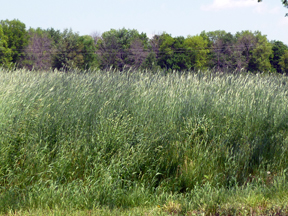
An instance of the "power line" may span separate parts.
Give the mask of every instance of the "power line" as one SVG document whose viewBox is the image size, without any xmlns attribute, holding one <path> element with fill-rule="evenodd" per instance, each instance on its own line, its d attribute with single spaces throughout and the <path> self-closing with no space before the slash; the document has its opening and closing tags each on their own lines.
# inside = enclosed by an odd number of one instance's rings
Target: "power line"
<svg viewBox="0 0 288 216">
<path fill-rule="evenodd" d="M 211 50 L 216 51 L 220 51 L 224 50 L 228 48 L 232 48 L 234 52 L 235 51 L 244 51 L 243 49 L 247 48 L 245 49 L 256 47 L 256 45 L 254 44 L 247 45 L 239 45 L 235 46 L 235 45 L 216 47 L 205 47 L 197 49 L 193 48 L 194 49 L 188 48 L 168 48 L 170 47 L 166 48 L 171 50 L 164 51 L 158 49 L 156 52 L 158 54 L 164 54 L 170 51 L 174 53 L 190 53 L 200 51 L 209 51 Z M 25 48 L 27 49 L 10 49 L 13 51 L 21 51 L 26 53 L 27 54 L 40 54 L 43 52 L 47 52 L 44 54 L 64 54 L 71 53 L 75 52 L 75 54 L 81 53 L 82 54 L 95 54 L 99 53 L 99 49 L 98 51 L 81 51 L 73 50 L 69 52 L 70 51 L 52 51 L 50 52 L 45 49 L 41 50 L 40 48 L 38 49 L 29 49 Z M 138 49 L 131 49 L 131 48 L 124 51 L 119 51 L 120 47 L 119 49 L 115 48 L 107 48 L 104 50 L 100 51 L 101 53 L 106 54 L 124 54 L 133 55 L 133 53 L 128 54 L 129 50 L 131 52 L 137 52 L 144 53 L 155 52 L 152 48 L 152 50 Z M 117 50 L 117 52 L 110 52 L 113 50 Z"/>
</svg>

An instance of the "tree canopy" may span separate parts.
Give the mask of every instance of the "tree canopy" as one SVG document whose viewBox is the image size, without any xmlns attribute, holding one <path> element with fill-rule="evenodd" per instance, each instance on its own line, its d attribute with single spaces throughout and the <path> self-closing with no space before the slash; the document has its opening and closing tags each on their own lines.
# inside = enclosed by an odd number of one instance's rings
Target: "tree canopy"
<svg viewBox="0 0 288 216">
<path fill-rule="evenodd" d="M 282 73 L 287 72 L 287 53 L 288 47 L 282 41 L 268 41 L 266 35 L 262 35 L 259 31 L 254 32 L 250 31 L 241 31 L 234 34 L 221 30 L 207 32 L 203 31 L 200 35 L 177 36 L 175 37 L 165 32 L 148 38 L 146 33 L 141 33 L 134 29 L 112 29 L 101 34 L 80 36 L 77 32 L 73 32 L 71 28 L 63 31 L 52 29 L 31 28 L 27 31 L 24 23 L 17 20 L 2 20 L 0 23 L 0 65 L 5 67 L 10 65 L 31 70 L 43 70 L 56 69 L 60 70 L 73 69 L 77 68 L 82 70 L 91 69 L 108 69 L 112 68 L 121 71 L 133 68 L 155 71 L 161 68 L 168 71 L 174 71 L 201 70 L 209 68 L 213 68 L 219 71 L 233 70 L 238 71 L 246 70 L 251 72 L 266 71 Z"/>
<path fill-rule="evenodd" d="M 28 43 L 29 35 L 27 31 L 26 30 L 26 25 L 18 20 L 14 19 L 15 20 L 2 20 L 1 19 L 0 24 L 2 27 L 3 33 L 5 36 L 7 44 L 7 48 L 9 48 L 12 53 L 12 62 L 15 63 L 20 60 L 20 59 L 24 54 L 24 49 L 27 45 Z"/>
<path fill-rule="evenodd" d="M 0 26 L 0 64 L 7 65 L 10 61 L 11 63 L 12 57 L 12 53 L 11 49 L 8 48 L 7 38 L 8 37 L 4 35 L 3 30 L 1 24 Z"/>
</svg>

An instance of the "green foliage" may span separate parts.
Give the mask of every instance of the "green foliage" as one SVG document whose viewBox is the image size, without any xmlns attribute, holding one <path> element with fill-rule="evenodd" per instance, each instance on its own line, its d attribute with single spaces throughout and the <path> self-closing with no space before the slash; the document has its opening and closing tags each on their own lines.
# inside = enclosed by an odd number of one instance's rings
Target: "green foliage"
<svg viewBox="0 0 288 216">
<path fill-rule="evenodd" d="M 201 69 L 205 69 L 206 66 L 207 68 L 208 56 L 209 50 L 207 46 L 208 46 L 208 41 L 203 38 L 204 37 L 198 36 L 188 36 L 185 40 L 184 44 L 189 53 L 189 57 L 191 62 L 192 68 L 195 70 Z"/>
<path fill-rule="evenodd" d="M 84 55 L 83 57 L 82 51 L 84 48 L 84 44 L 82 43 L 79 35 L 71 30 L 65 29 L 60 35 L 60 40 L 55 44 L 56 48 L 56 54 L 54 57 L 53 63 L 53 67 L 58 68 L 56 69 L 66 68 L 70 69 L 77 68 L 85 68 Z M 57 37 L 57 31 L 54 36 Z"/>
<path fill-rule="evenodd" d="M 237 32 L 234 37 L 231 33 L 227 33 L 224 31 L 215 31 L 213 32 L 202 32 L 201 35 L 204 38 L 209 41 L 207 46 L 211 49 L 211 53 L 209 57 L 209 61 L 210 67 L 214 67 L 218 70 L 223 70 L 229 68 L 233 70 L 236 69 L 239 71 L 243 70 L 243 69 L 254 72 L 261 71 L 267 71 L 271 70 L 271 66 L 269 58 L 271 58 L 273 54 L 272 47 L 268 41 L 266 37 L 259 32 L 255 32 L 247 31 Z"/>
<path fill-rule="evenodd" d="M 24 49 L 27 44 L 28 44 L 28 40 L 29 36 L 27 30 L 26 32 L 26 27 L 24 23 L 23 23 L 18 20 L 15 19 L 10 21 L 8 20 L 2 20 L 1 19 L 0 24 L 2 27 L 3 32 L 7 40 L 7 48 L 9 48 L 12 52 L 12 62 L 15 63 L 21 59 L 21 58 L 24 54 Z"/>
<path fill-rule="evenodd" d="M 157 208 L 161 213 L 200 214 L 233 213 L 246 210 L 257 211 L 278 211 L 270 206 L 287 206 L 287 158 L 288 154 L 287 111 L 287 77 L 278 75 L 248 74 L 229 74 L 206 72 L 178 74 L 124 72 L 108 71 L 93 71 L 93 73 L 29 72 L 22 69 L 8 74 L 3 68 L 1 72 L 0 101 L 0 212 L 5 213 L 37 209 L 50 210 L 80 210 L 110 208 L 111 211 L 139 207 Z"/>
<path fill-rule="evenodd" d="M 256 72 L 271 71 L 281 72 L 280 59 L 286 46 L 282 43 L 269 43 L 266 37 L 259 32 L 244 31 L 238 32 L 234 35 L 221 30 L 208 32 L 203 31 L 200 35 L 184 37 L 173 37 L 166 33 L 160 35 L 156 35 L 149 39 L 145 33 L 140 33 L 134 29 L 112 29 L 94 38 L 90 36 L 80 36 L 79 34 L 67 29 L 62 32 L 52 28 L 44 30 L 39 28 L 26 31 L 25 24 L 17 20 L 2 20 L 0 32 L 0 63 L 6 67 L 16 66 L 22 68 L 41 70 L 48 70 L 51 68 L 61 70 L 77 69 L 86 70 L 93 70 L 99 68 L 106 70 L 113 69 L 122 71 L 134 69 L 149 70 L 157 71 L 161 68 L 167 71 L 175 71 L 200 70 L 208 68 L 215 68 L 219 71 L 231 70 Z"/>
<path fill-rule="evenodd" d="M 79 44 L 82 44 L 83 46 L 82 50 L 81 51 L 84 59 L 84 63 L 83 64 L 82 69 L 95 69 L 99 67 L 99 60 L 97 55 L 96 54 L 96 46 L 95 46 L 93 38 L 90 36 L 86 35 L 84 36 L 80 36 L 78 40 L 79 40 Z"/>
<path fill-rule="evenodd" d="M 146 69 L 147 70 L 157 72 L 160 68 L 157 64 L 157 57 L 156 55 L 153 51 L 149 53 L 148 54 L 144 62 L 142 63 L 140 68 L 144 70 Z"/>
<path fill-rule="evenodd" d="M 37 30 L 31 28 L 30 30 L 29 28 L 29 40 L 28 44 L 25 48 L 24 50 L 24 54 L 19 62 L 19 65 L 30 70 L 34 69 L 35 70 L 48 70 L 53 67 L 52 66 L 53 54 L 55 51 L 51 38 L 46 31 L 39 28 L 35 29 Z"/>
<path fill-rule="evenodd" d="M 212 46 L 214 42 L 215 42 L 220 38 L 225 37 L 226 34 L 227 36 L 227 32 L 223 30 L 215 30 L 217 31 L 212 31 L 208 32 L 202 31 L 200 35 L 201 36 L 206 40 L 210 41 L 209 42 L 208 44 L 210 48 Z"/>
<path fill-rule="evenodd" d="M 7 65 L 11 62 L 12 58 L 12 53 L 11 49 L 8 48 L 7 39 L 8 38 L 4 35 L 3 30 L 1 24 L 0 26 L 0 64 L 3 65 Z"/>
<path fill-rule="evenodd" d="M 238 49 L 235 37 L 230 33 L 225 33 L 227 32 L 223 31 L 218 30 L 218 31 L 207 32 L 203 32 L 202 31 L 201 36 L 207 40 L 208 40 L 208 46 L 210 50 L 211 50 L 209 55 L 208 56 L 209 62 L 208 60 L 208 65 L 211 67 L 217 68 L 217 70 L 224 70 L 228 68 L 232 69 L 233 70 L 240 67 L 241 68 L 238 64 L 237 60 L 241 59 L 242 54 L 238 55 L 237 56 Z"/>
<path fill-rule="evenodd" d="M 254 36 L 255 34 L 256 44 L 251 53 L 251 59 L 248 66 L 248 70 L 251 71 L 267 71 L 271 69 L 271 65 L 269 59 L 269 57 L 273 55 L 272 46 L 268 41 L 266 36 L 261 34 L 260 32 L 256 32 L 255 31 Z"/>
<path fill-rule="evenodd" d="M 101 62 L 101 69 L 107 69 L 111 67 L 122 71 L 126 67 L 132 67 L 135 60 L 133 52 L 131 54 L 131 46 L 132 42 L 136 40 L 140 41 L 140 46 L 134 48 L 132 49 L 138 50 L 142 52 L 148 48 L 148 36 L 144 33 L 140 34 L 137 30 L 133 29 L 133 30 L 123 28 L 118 30 L 112 29 L 102 34 L 101 38 L 97 44 L 97 48 L 98 52 Z M 137 56 L 137 53 L 134 54 Z"/>
<path fill-rule="evenodd" d="M 237 48 L 239 47 L 236 52 L 238 69 L 239 68 L 242 68 L 246 70 L 248 70 L 249 64 L 252 58 L 252 51 L 255 47 L 257 42 L 254 34 L 250 31 L 243 31 L 241 32 L 237 32 L 235 36 L 237 41 Z M 249 69 L 254 69 L 252 64 Z"/>
<path fill-rule="evenodd" d="M 283 42 L 279 41 L 273 41 L 272 44 L 273 56 L 270 57 L 270 62 L 273 68 L 279 73 L 283 72 L 280 64 L 281 58 L 284 54 L 287 49 L 288 51 L 288 47 Z"/>
<path fill-rule="evenodd" d="M 49 36 L 52 40 L 53 42 L 53 44 L 56 48 L 57 44 L 61 41 L 62 34 L 61 36 L 61 32 L 60 30 L 56 30 L 53 28 L 48 29 L 44 30 Z"/>
<path fill-rule="evenodd" d="M 285 51 L 280 60 L 280 63 L 279 63 L 283 72 L 286 73 L 288 73 L 288 50 L 285 50 Z"/>
<path fill-rule="evenodd" d="M 178 37 L 174 38 L 170 35 L 166 33 L 163 33 L 160 37 L 159 39 L 160 43 L 159 50 L 159 54 L 158 63 L 161 68 L 166 69 L 178 70 L 179 71 L 186 70 L 192 67 L 189 61 L 188 51 L 185 46 L 184 41 L 185 41 L 184 37 Z"/>
</svg>

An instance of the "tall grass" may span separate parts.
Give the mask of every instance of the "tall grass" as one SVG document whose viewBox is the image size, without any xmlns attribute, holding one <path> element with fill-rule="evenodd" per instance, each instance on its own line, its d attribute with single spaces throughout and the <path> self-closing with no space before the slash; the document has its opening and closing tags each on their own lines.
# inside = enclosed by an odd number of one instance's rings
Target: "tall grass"
<svg viewBox="0 0 288 216">
<path fill-rule="evenodd" d="M 129 208 L 158 205 L 163 207 L 167 212 L 180 211 L 180 207 L 172 199 L 182 203 L 181 212 L 186 212 L 195 209 L 199 212 L 217 212 L 216 206 L 239 194 L 238 199 L 252 193 L 259 194 L 266 199 L 270 197 L 279 198 L 283 191 L 287 191 L 286 182 L 288 147 L 288 112 L 287 108 L 288 90 L 288 80 L 287 76 L 254 74 L 226 74 L 205 72 L 178 74 L 150 73 L 103 71 L 80 73 L 75 72 L 67 73 L 54 71 L 42 72 L 28 72 L 24 70 L 17 70 L 12 72 L 1 70 L 0 78 L 0 212 L 34 209 L 75 209 L 112 208 L 116 207 Z"/>
</svg>

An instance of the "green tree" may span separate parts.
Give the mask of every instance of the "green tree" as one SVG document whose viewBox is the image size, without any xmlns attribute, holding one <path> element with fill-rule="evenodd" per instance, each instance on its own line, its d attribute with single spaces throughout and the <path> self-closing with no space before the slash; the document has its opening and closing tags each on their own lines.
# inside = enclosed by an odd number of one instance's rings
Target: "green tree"
<svg viewBox="0 0 288 216">
<path fill-rule="evenodd" d="M 78 40 L 79 42 L 79 46 L 82 47 L 81 54 L 82 52 L 83 60 L 84 60 L 83 64 L 82 69 L 94 69 L 99 67 L 98 57 L 96 53 L 96 47 L 94 41 L 94 40 L 91 36 L 87 35 L 83 36 L 80 36 Z"/>
<path fill-rule="evenodd" d="M 4 35 L 3 30 L 1 24 L 0 26 L 0 65 L 8 65 L 12 60 L 12 51 L 8 48 L 7 37 Z"/>
<path fill-rule="evenodd" d="M 99 55 L 100 59 L 100 67 L 103 69 L 107 69 L 111 67 L 118 69 L 119 69 L 120 65 L 123 65 L 121 57 L 121 47 L 119 43 L 117 42 L 117 38 L 115 34 L 114 34 L 110 31 L 111 32 L 106 32 L 102 34 L 102 37 L 98 40 L 97 45 L 97 54 Z"/>
<path fill-rule="evenodd" d="M 15 19 L 10 21 L 8 20 L 2 20 L 1 19 L 0 24 L 2 27 L 3 32 L 7 39 L 7 48 L 9 48 L 12 52 L 12 62 L 15 63 L 21 59 L 21 58 L 24 54 L 24 48 L 27 46 L 29 37 L 25 24 L 16 19 Z"/>
<path fill-rule="evenodd" d="M 103 33 L 101 37 L 97 42 L 97 52 L 99 56 L 101 63 L 101 67 L 103 69 L 112 67 L 119 70 L 123 70 L 126 67 L 132 67 L 135 62 L 139 65 L 138 59 L 139 61 L 139 52 L 135 51 L 141 50 L 140 55 L 142 51 L 148 48 L 148 36 L 144 33 L 140 34 L 137 30 L 133 29 L 132 30 L 123 28 L 118 30 L 112 29 L 109 31 Z"/>
<path fill-rule="evenodd" d="M 197 36 L 199 35 L 195 36 L 189 36 L 185 39 L 184 43 L 185 47 L 188 51 L 189 59 L 191 61 L 190 64 L 194 70 L 203 69 L 207 66 L 208 58 L 208 53 L 210 52 L 207 46 L 208 46 L 208 40 L 206 40 L 201 36 Z"/>
<path fill-rule="evenodd" d="M 210 67 L 214 67 L 218 70 L 222 70 L 226 68 L 230 68 L 233 69 L 236 67 L 235 64 L 234 53 L 235 37 L 230 33 L 224 32 L 226 31 L 216 30 L 218 31 L 205 32 L 205 31 L 200 34 L 200 36 L 208 41 L 208 48 L 210 49 L 210 53 L 208 56 L 208 64 Z"/>
<path fill-rule="evenodd" d="M 252 51 L 252 55 L 248 66 L 248 70 L 251 71 L 266 71 L 271 70 L 271 68 L 270 59 L 273 54 L 272 47 L 271 43 L 268 42 L 266 35 L 263 35 L 259 32 L 255 32 L 254 35 L 256 39 L 256 44 Z"/>
<path fill-rule="evenodd" d="M 21 66 L 29 69 L 42 70 L 47 70 L 51 68 L 52 66 L 52 59 L 54 50 L 52 44 L 52 39 L 51 39 L 46 31 L 39 28 L 35 29 L 30 28 L 29 31 L 29 40 L 28 44 L 25 48 L 24 50 L 24 54 L 21 58 L 20 64 Z"/>
<path fill-rule="evenodd" d="M 158 65 L 162 68 L 174 70 L 180 70 L 178 71 L 190 69 L 192 65 L 191 65 L 189 60 L 188 51 L 185 47 L 184 43 L 185 39 L 184 37 L 178 37 L 174 38 L 170 35 L 166 33 L 164 33 L 160 36 L 159 41 L 160 41 L 159 50 Z"/>
<path fill-rule="evenodd" d="M 271 58 L 273 54 L 272 47 L 271 43 L 268 42 L 266 35 L 262 35 L 259 31 L 254 32 L 248 31 L 243 31 L 241 32 L 237 32 L 236 34 L 235 59 L 237 62 L 237 68 L 242 68 L 249 71 L 254 72 L 261 71 L 266 71 L 271 70 L 270 58 Z"/>
<path fill-rule="evenodd" d="M 278 41 L 272 41 L 271 44 L 272 44 L 272 48 L 273 54 L 270 58 L 270 63 L 274 70 L 281 74 L 282 70 L 280 63 L 281 58 L 284 54 L 286 49 L 287 50 L 288 50 L 288 46 L 283 43 L 284 42 Z"/>
<path fill-rule="evenodd" d="M 52 40 L 52 43 L 54 47 L 57 47 L 57 44 L 61 41 L 62 37 L 62 34 L 60 30 L 56 30 L 53 28 L 49 28 L 51 29 L 46 29 L 45 31 Z"/>
<path fill-rule="evenodd" d="M 147 56 L 144 61 L 141 65 L 140 68 L 142 69 L 146 69 L 154 72 L 160 69 L 160 67 L 157 63 L 157 56 L 155 52 L 153 51 L 152 51 L 148 53 Z"/>
<path fill-rule="evenodd" d="M 175 42 L 174 38 L 170 35 L 166 33 L 164 33 L 160 36 L 159 41 L 159 54 L 158 63 L 162 69 L 163 68 L 172 69 L 173 65 L 173 63 L 171 59 L 173 58 L 174 51 L 173 50 L 173 45 Z"/>
<path fill-rule="evenodd" d="M 257 42 L 254 34 L 250 31 L 246 31 L 237 32 L 235 36 L 236 37 L 236 41 L 235 45 L 234 54 L 237 67 L 239 70 L 243 69 L 248 70 L 248 66 L 250 61 L 252 57 L 252 51 L 256 45 Z"/>
<path fill-rule="evenodd" d="M 288 73 L 288 50 L 285 50 L 285 51 L 281 58 L 279 63 L 281 67 L 283 72 L 286 73 Z"/>
<path fill-rule="evenodd" d="M 145 60 L 148 56 L 149 54 L 149 52 L 147 48 L 141 39 L 137 38 L 132 41 L 131 41 L 130 45 L 129 54 L 129 58 L 130 62 L 129 62 L 133 67 L 134 68 L 139 68 L 143 67 Z"/>
<path fill-rule="evenodd" d="M 53 63 L 53 67 L 58 69 L 69 68 L 67 69 L 79 68 L 83 68 L 84 62 L 85 64 L 84 57 L 82 54 L 82 50 L 84 49 L 84 45 L 80 42 L 78 33 L 75 33 L 71 30 L 66 29 L 60 34 L 60 38 L 55 43 L 56 53 L 54 56 Z"/>
<path fill-rule="evenodd" d="M 212 31 L 208 32 L 202 31 L 200 35 L 202 37 L 206 40 L 208 41 L 208 46 L 211 47 L 212 47 L 215 42 L 221 38 L 223 38 L 227 33 L 226 31 L 222 30 L 215 30 L 217 31 Z"/>
</svg>

